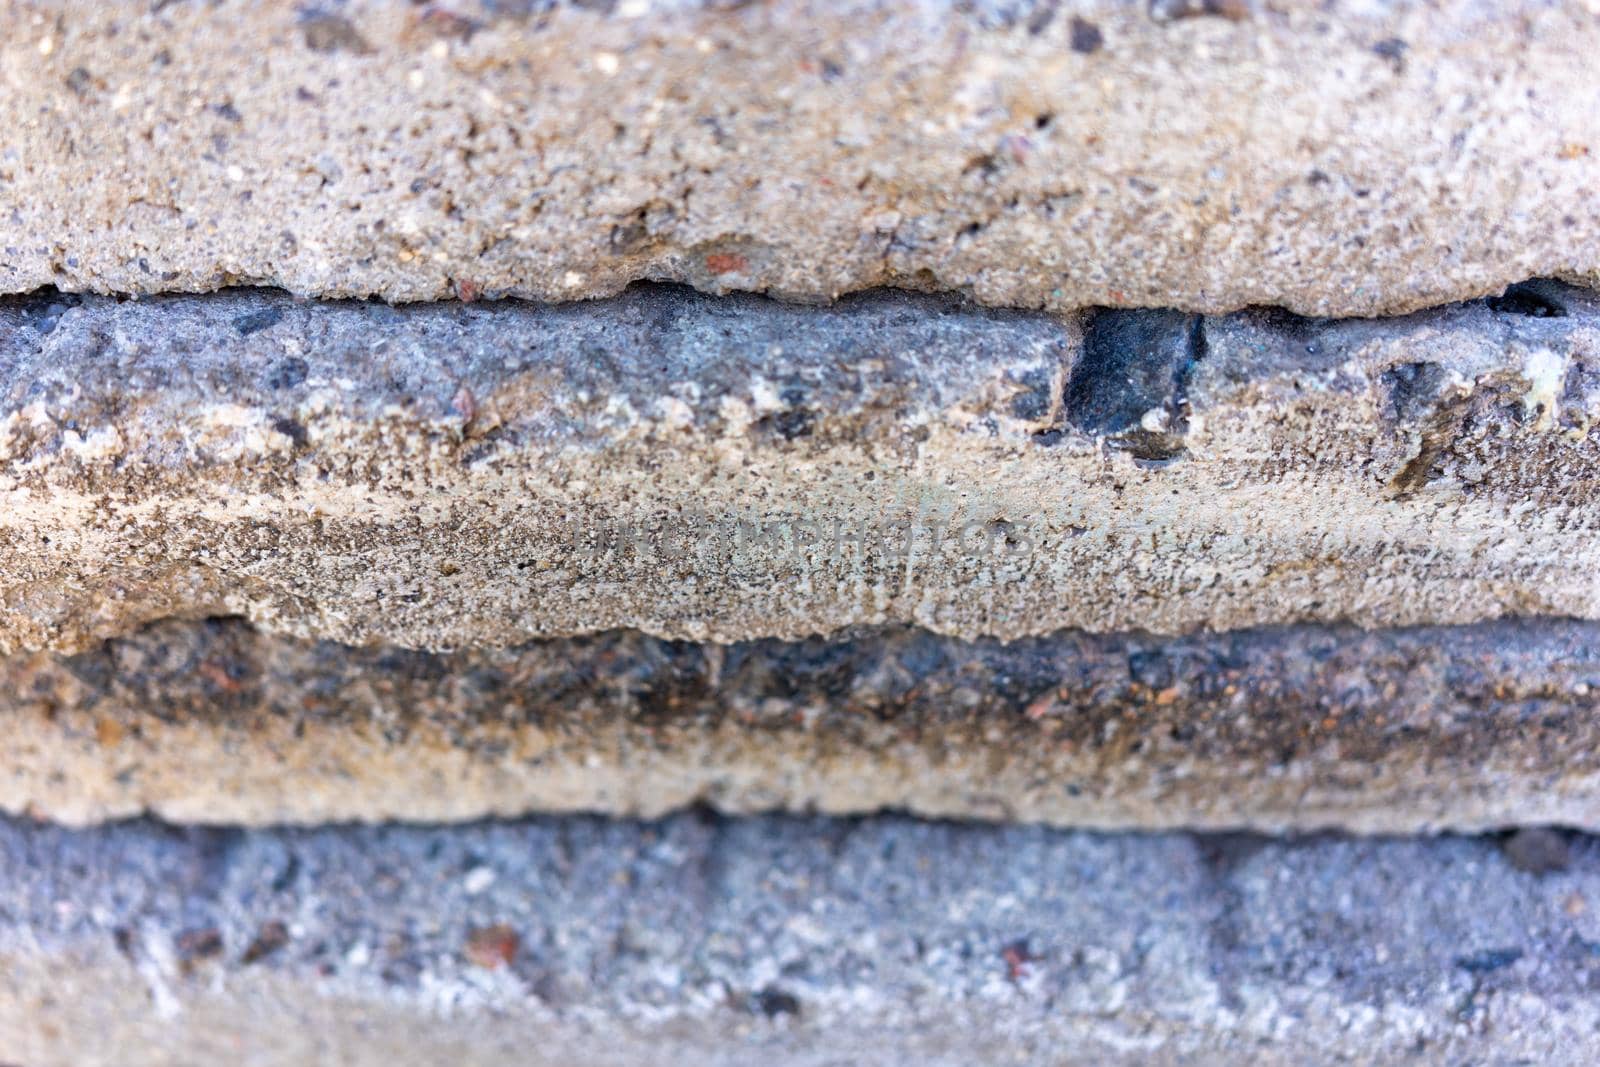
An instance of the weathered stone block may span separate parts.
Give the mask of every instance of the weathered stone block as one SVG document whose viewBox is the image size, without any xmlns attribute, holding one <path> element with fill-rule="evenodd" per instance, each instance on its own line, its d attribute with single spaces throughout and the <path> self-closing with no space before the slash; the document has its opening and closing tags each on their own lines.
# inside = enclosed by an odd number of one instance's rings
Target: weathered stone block
<svg viewBox="0 0 1600 1067">
<path fill-rule="evenodd" d="M 1013 642 L 968 642 L 901 628 L 856 631 L 846 639 L 694 646 L 626 633 L 443 655 L 298 642 L 219 621 L 164 624 L 75 656 L 41 653 L 0 661 L 0 808 L 78 824 L 151 812 L 179 822 L 254 823 L 403 819 L 448 820 L 555 810 L 655 816 L 697 803 L 732 812 L 786 810 L 858 813 L 890 808 L 926 815 L 1015 819 L 1094 827 L 1249 827 L 1278 831 L 1335 827 L 1387 833 L 1491 828 L 1528 822 L 1600 827 L 1600 625 L 1546 620 L 1385 631 L 1306 627 L 1178 638 L 1070 633 Z"/>
<path fill-rule="evenodd" d="M 880 820 L 716 820 L 687 816 L 646 825 L 574 818 L 464 827 L 329 828 L 277 833 L 206 832 L 136 824 L 77 834 L 41 825 L 0 824 L 0 1048 L 31 1067 L 149 1067 L 224 1062 L 253 1067 L 533 1064 L 819 1067 L 825 1063 L 1232 1065 L 1382 1061 L 1581 1062 L 1600 1054 L 1600 1005 L 1593 987 L 1600 853 L 1593 839 L 1574 838 L 1565 870 L 1540 876 L 1518 870 L 1490 841 L 1465 839 L 1274 842 L 1243 837 L 1117 836 Z"/>
<path fill-rule="evenodd" d="M 245 293 L 64 306 L 33 298 L 0 307 L 0 648 L 75 648 L 167 616 L 241 615 L 275 633 L 441 649 L 628 628 L 681 639 L 797 638 L 859 624 L 915 623 L 949 635 L 1015 638 L 1069 628 L 1171 632 L 1322 621 L 1378 626 L 1468 622 L 1511 615 L 1600 617 L 1597 445 L 1588 431 L 1600 409 L 1600 303 L 1588 291 L 1529 284 L 1508 297 L 1389 320 L 1311 321 L 1263 311 L 1202 318 L 1166 312 L 1099 311 L 1080 316 L 988 311 L 950 299 L 881 292 L 824 309 L 650 287 L 595 303 L 374 306 Z"/>
<path fill-rule="evenodd" d="M 136 3 L 48 0 L 0 8 L 0 108 L 8 119 L 0 164 L 0 291 L 62 289 L 146 293 L 262 283 L 313 296 L 378 295 L 397 301 L 507 294 L 559 300 L 614 294 L 640 278 L 817 300 L 876 285 L 964 291 L 986 304 L 1029 307 L 1148 306 L 1219 312 L 1260 303 L 1323 316 L 1390 313 L 1489 294 L 1530 275 L 1599 279 L 1600 22 L 1590 4 L 1529 0 L 1452 0 L 1332 5 L 1319 0 L 1146 3 L 1133 0 L 857 0 L 548 2 Z"/>
</svg>

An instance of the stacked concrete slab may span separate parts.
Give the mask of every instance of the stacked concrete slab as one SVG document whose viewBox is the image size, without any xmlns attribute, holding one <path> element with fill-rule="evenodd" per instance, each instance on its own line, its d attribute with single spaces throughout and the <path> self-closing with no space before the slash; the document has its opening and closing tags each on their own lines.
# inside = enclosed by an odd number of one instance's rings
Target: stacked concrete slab
<svg viewBox="0 0 1600 1067">
<path fill-rule="evenodd" d="M 1319 0 L 854 0 L 758 3 L 682 0 L 498 0 L 115 4 L 51 0 L 7 5 L 3 29 L 9 135 L 0 173 L 9 223 L 0 286 L 148 293 L 264 283 L 307 296 L 369 296 L 408 301 L 508 294 L 556 301 L 609 295 L 642 278 L 816 300 L 881 285 L 968 292 L 982 303 L 1012 307 L 1154 306 L 1216 312 L 1260 303 L 1323 316 L 1398 312 L 1491 293 L 1534 275 L 1593 281 L 1600 266 L 1600 227 L 1588 202 L 1600 169 L 1593 61 L 1600 34 L 1589 5 L 1497 0 L 1326 4 Z"/>
<path fill-rule="evenodd" d="M 1546 842 L 1562 869 L 1529 870 L 1526 845 L 1462 839 L 1285 842 L 1177 835 L 1107 837 L 1034 828 L 763 818 L 729 823 L 687 815 L 648 825 L 581 818 L 443 828 L 399 827 L 240 832 L 133 825 L 75 833 L 45 826 L 0 826 L 0 1030 L 8 1057 L 35 1067 L 133 1067 L 212 1063 L 540 1065 L 936 1063 L 1285 1064 L 1356 1062 L 1585 1062 L 1593 1048 L 1600 847 L 1593 839 Z"/>
<path fill-rule="evenodd" d="M 1548 824 L 1600 831 L 1595 712 L 1600 696 L 1600 520 L 1591 429 L 1600 417 L 1600 8 L 1543 2 L 1230 0 L 400 2 L 111 4 L 17 0 L 0 11 L 0 563 L 0 811 L 81 826 L 139 814 L 214 825 L 464 819 L 557 812 L 908 812 L 1122 830 L 1435 832 Z M 305 955 L 236 1004 L 199 986 L 256 982 L 251 965 L 311 928 L 275 917 L 270 947 L 237 952 L 243 912 L 208 890 L 211 935 L 143 950 L 95 871 L 56 906 L 92 915 L 81 942 L 0 901 L 11 988 L 0 990 L 0 1062 L 93 1062 L 150 1020 L 189 1018 L 190 1057 L 262 1036 L 225 1018 L 259 996 L 311 1018 L 346 1057 L 369 1025 L 488 1051 L 538 1031 L 561 1063 L 600 1027 L 595 1062 L 630 1062 L 648 1044 L 734 1062 L 745 1047 L 711 1038 L 726 1021 L 664 1008 L 625 983 L 595 996 L 534 990 L 542 1011 L 490 1026 L 526 988 L 417 966 L 412 978 L 471 1010 L 466 1031 L 416 1025 L 401 983 L 278 997 L 311 972 Z M 885 1026 L 893 1060 L 936 1042 L 1022 1061 L 1135 1049 L 1229 1057 L 1250 1032 L 1285 1061 L 1401 1046 L 1536 1055 L 1552 989 L 1588 965 L 1522 948 L 1539 961 L 1505 1002 L 1510 1036 L 1491 1048 L 1438 1021 L 1455 984 L 1394 1005 L 1359 983 L 1252 1014 L 1236 982 L 1197 1017 L 1127 989 L 1062 1030 L 1033 1007 L 989 1017 L 982 996 L 915 963 L 895 981 L 931 990 L 929 1015 L 830 1014 L 802 1041 L 785 972 L 723 985 L 762 1018 L 749 1040 L 796 1063 L 822 1061 Z M 150 829 L 44 830 L 0 826 L 17 865 L 0 886 L 32 902 L 49 856 L 104 848 L 140 883 L 227 840 L 298 852 L 370 848 L 354 830 L 169 839 Z M 968 830 L 974 857 L 1112 848 L 1155 857 L 1168 843 Z M 1433 843 L 1396 861 L 1442 902 L 1458 856 L 1489 845 Z M 69 977 L 122 1028 L 50 1045 L 78 1017 L 48 991 Z M 486 973 L 521 933 L 487 918 L 466 957 Z M 1368 1029 L 1282 1036 L 1313 1000 Z M 1007 989 L 1043 969 L 1022 935 L 1001 945 Z M 1225 945 L 1171 969 L 1180 985 L 1237 965 Z M 843 969 L 813 992 L 834 1007 L 865 995 Z M 1450 972 L 1477 998 L 1499 946 Z M 428 830 L 429 856 L 497 831 Z M 1172 837 L 1173 855 L 1206 854 L 1234 839 Z M 699 823 L 616 829 L 633 846 Z M 1131 899 L 1153 892 L 1142 867 L 1114 884 Z M 759 865 L 710 843 L 697 863 Z M 1284 873 L 1307 853 L 1261 844 Z M 927 832 L 869 822 L 886 843 Z M 820 943 L 858 936 L 819 918 Z"/>
</svg>

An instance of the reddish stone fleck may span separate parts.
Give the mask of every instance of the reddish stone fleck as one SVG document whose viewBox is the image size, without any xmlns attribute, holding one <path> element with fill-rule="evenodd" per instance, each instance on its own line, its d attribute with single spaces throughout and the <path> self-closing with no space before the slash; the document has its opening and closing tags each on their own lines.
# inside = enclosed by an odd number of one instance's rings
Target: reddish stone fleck
<svg viewBox="0 0 1600 1067">
<path fill-rule="evenodd" d="M 722 274 L 740 272 L 748 269 L 748 261 L 744 256 L 733 253 L 713 253 L 705 257 L 706 268 L 714 274 Z"/>
<path fill-rule="evenodd" d="M 1036 960 L 1026 940 L 1018 940 L 1003 947 L 1001 951 L 1002 959 L 1007 967 L 1009 980 L 1015 981 L 1019 979 L 1026 973 L 1027 965 Z"/>
<path fill-rule="evenodd" d="M 509 925 L 496 924 L 491 926 L 472 929 L 466 938 L 464 954 L 469 963 L 484 969 L 493 970 L 509 965 L 513 960 L 520 946 L 520 940 L 517 934 Z"/>
<path fill-rule="evenodd" d="M 460 414 L 465 425 L 469 425 L 475 420 L 478 409 L 474 393 L 468 385 L 463 383 L 459 387 L 452 399 L 452 408 Z"/>
</svg>

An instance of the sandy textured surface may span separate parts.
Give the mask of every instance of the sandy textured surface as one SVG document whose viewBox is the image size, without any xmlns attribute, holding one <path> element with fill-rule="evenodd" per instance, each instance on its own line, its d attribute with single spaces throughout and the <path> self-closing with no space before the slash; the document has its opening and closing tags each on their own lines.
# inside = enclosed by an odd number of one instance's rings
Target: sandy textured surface
<svg viewBox="0 0 1600 1067">
<path fill-rule="evenodd" d="M 75 656 L 13 656 L 0 663 L 0 809 L 79 824 L 152 812 L 177 822 L 219 824 L 401 819 L 456 820 L 548 810 L 653 816 L 697 804 L 728 812 L 909 810 L 921 814 L 1128 828 L 1195 827 L 1404 833 L 1550 822 L 1600 829 L 1600 625 L 1547 621 L 1373 632 L 1311 626 L 1167 640 L 1147 636 L 1066 634 L 1011 643 L 962 641 L 908 629 L 860 630 L 839 641 L 696 646 L 623 633 L 502 650 L 438 655 L 269 638 L 238 622 L 168 623 Z"/>
<path fill-rule="evenodd" d="M 1118 836 L 877 821 L 682 819 L 653 824 L 558 820 L 440 830 L 402 828 L 263 833 L 187 831 L 137 824 L 84 833 L 6 822 L 0 833 L 0 1049 L 30 1067 L 264 1065 L 715 1064 L 1188 1064 L 1386 1062 L 1588 1063 L 1597 1056 L 1600 851 L 1592 839 L 1273 842 L 1238 837 Z"/>
<path fill-rule="evenodd" d="M 1320 0 L 902 0 L 742 3 L 660 0 L 292 3 L 40 0 L 0 6 L 0 227 L 0 290 L 195 291 L 233 284 L 278 285 L 304 295 L 378 295 L 398 301 L 505 293 L 560 300 L 615 294 L 630 280 L 651 279 L 817 300 L 881 284 L 968 292 L 984 303 L 1019 307 L 1152 306 L 1216 312 L 1266 304 L 1318 315 L 1386 314 L 1490 293 L 1531 275 L 1594 281 L 1600 268 L 1600 69 L 1600 10 L 1576 0 L 1405 0 L 1331 5 Z"/>
<path fill-rule="evenodd" d="M 0 307 L 0 647 L 75 649 L 163 617 L 241 615 L 274 633 L 442 650 L 622 628 L 696 641 L 802 637 L 860 624 L 915 623 L 949 635 L 1019 637 L 1069 628 L 1177 632 L 1314 621 L 1385 625 L 1460 623 L 1511 615 L 1600 618 L 1597 445 L 1588 430 L 1600 409 L 1600 304 L 1585 290 L 1530 284 L 1507 298 L 1384 320 L 1308 320 L 1261 312 L 1206 318 L 1169 311 L 1100 311 L 1084 317 L 982 310 L 947 298 L 880 292 L 824 309 L 651 286 L 604 303 L 387 306 L 242 293 L 135 301 L 15 299 Z"/>
</svg>

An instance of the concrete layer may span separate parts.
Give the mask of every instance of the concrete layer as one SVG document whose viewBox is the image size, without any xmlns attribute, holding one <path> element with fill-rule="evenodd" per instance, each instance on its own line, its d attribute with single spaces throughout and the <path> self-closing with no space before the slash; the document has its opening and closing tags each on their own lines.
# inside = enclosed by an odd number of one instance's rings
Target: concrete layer
<svg viewBox="0 0 1600 1067">
<path fill-rule="evenodd" d="M 1600 303 L 1587 291 L 1530 283 L 1505 298 L 1389 320 L 1320 321 L 1256 312 L 1207 319 L 1169 311 L 1099 311 L 1084 317 L 986 311 L 947 298 L 877 293 L 824 309 L 647 287 L 606 303 L 454 305 L 305 304 L 262 292 L 138 301 L 22 299 L 0 306 L 0 647 L 77 649 L 166 616 L 242 615 L 274 633 L 440 649 L 627 628 L 683 639 L 797 638 L 853 625 L 913 622 L 948 635 L 1018 637 L 1070 628 L 1178 632 L 1321 620 L 1381 625 L 1460 623 L 1508 615 L 1600 617 L 1600 447 L 1588 432 L 1600 408 Z"/>
<path fill-rule="evenodd" d="M 538 811 L 589 811 L 652 816 L 697 803 L 732 812 L 778 810 L 859 813 L 893 807 L 928 815 L 1015 819 L 1100 827 L 1237 827 L 1408 832 L 1550 822 L 1600 829 L 1600 626 L 1536 621 L 1378 632 L 1306 627 L 1179 639 L 1071 634 L 1012 643 L 966 642 L 908 630 L 859 631 L 848 640 L 704 647 L 623 634 L 443 656 L 267 638 L 236 622 L 169 623 L 82 655 L 10 657 L 0 668 L 0 809 L 78 824 L 150 812 L 184 823 L 265 823 L 392 819 L 452 820 Z"/>
<path fill-rule="evenodd" d="M 399 0 L 113 3 L 96 0 L 33 0 L 0 6 L 0 227 L 0 292 L 41 287 L 127 293 L 275 284 L 304 295 L 378 295 L 396 301 L 506 293 L 556 300 L 609 295 L 640 278 L 817 300 L 877 285 L 965 291 L 987 304 L 1025 307 L 1166 306 L 1217 312 L 1263 303 L 1319 315 L 1387 314 L 1490 293 L 1530 275 L 1599 279 L 1600 17 L 1592 3 L 1533 0 L 1408 0 L 1330 5 L 1323 0 L 784 0 L 756 4 L 685 0 Z"/>
<path fill-rule="evenodd" d="M 562 820 L 462 828 L 325 829 L 285 833 L 194 832 L 137 824 L 84 833 L 13 823 L 0 826 L 0 1050 L 29 1067 L 413 1065 L 615 1065 L 1052 1064 L 1591 1063 L 1600 1052 L 1600 850 L 1592 839 L 1558 841 L 1565 867 L 1542 875 L 1520 871 L 1488 840 L 1271 842 L 1246 838 L 1119 836 L 921 824 L 900 820 L 715 821 L 684 817 L 657 824 Z"/>
</svg>

